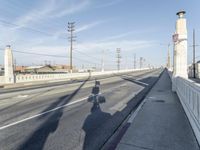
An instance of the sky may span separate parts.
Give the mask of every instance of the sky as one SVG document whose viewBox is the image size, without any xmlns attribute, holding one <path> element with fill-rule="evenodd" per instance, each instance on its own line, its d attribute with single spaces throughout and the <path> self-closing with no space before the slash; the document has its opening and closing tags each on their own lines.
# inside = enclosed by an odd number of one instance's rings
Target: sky
<svg viewBox="0 0 200 150">
<path fill-rule="evenodd" d="M 41 65 L 47 62 L 54 64 L 69 64 L 69 45 L 67 27 L 68 22 L 75 22 L 75 29 L 76 41 L 74 42 L 73 59 L 73 63 L 76 67 L 81 68 L 94 67 L 101 68 L 101 63 L 103 58 L 105 65 L 105 69 L 116 69 L 116 48 L 121 48 L 121 68 L 133 68 L 134 54 L 136 54 L 137 62 L 141 56 L 145 59 L 145 65 L 150 64 L 156 66 L 166 65 L 167 55 L 167 44 L 172 42 L 172 35 L 175 30 L 175 22 L 177 18 L 176 13 L 180 10 L 185 10 L 186 14 L 188 31 L 188 65 L 192 61 L 192 32 L 194 27 L 196 31 L 196 43 L 200 45 L 200 20 L 198 15 L 200 10 L 200 1 L 198 0 L 137 0 L 48 0 L 0 0 L 0 64 L 4 63 L 4 50 L 6 45 L 11 45 L 17 65 Z M 44 54 L 44 55 L 38 55 L 19 53 L 15 51 Z M 200 47 L 197 47 L 197 56 L 200 56 Z M 171 57 L 173 54 L 173 46 L 170 47 Z M 46 55 L 56 55 L 55 57 L 45 56 Z M 137 63 L 137 67 L 140 65 Z"/>
</svg>

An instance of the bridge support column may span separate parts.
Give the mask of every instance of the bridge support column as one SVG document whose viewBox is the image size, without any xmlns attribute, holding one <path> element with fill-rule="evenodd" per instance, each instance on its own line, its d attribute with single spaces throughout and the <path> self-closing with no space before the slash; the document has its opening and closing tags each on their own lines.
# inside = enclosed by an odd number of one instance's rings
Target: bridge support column
<svg viewBox="0 0 200 150">
<path fill-rule="evenodd" d="M 177 13 L 178 17 L 177 21 L 176 22 L 176 30 L 174 36 L 173 34 L 174 48 L 174 56 L 173 73 L 173 79 L 177 77 L 177 76 L 185 78 L 188 78 L 187 67 L 187 29 L 186 20 L 184 16 L 185 12 L 186 11 L 181 11 Z M 172 88 L 174 90 L 175 90 L 175 86 L 174 83 Z M 177 82 L 173 82 L 175 83 Z"/>
<path fill-rule="evenodd" d="M 14 83 L 15 81 L 14 75 L 13 60 L 13 56 L 12 51 L 10 45 L 8 45 L 8 47 L 7 45 L 5 49 L 4 62 L 4 71 L 5 83 L 10 84 Z"/>
<path fill-rule="evenodd" d="M 176 31 L 174 35 L 174 66 L 173 75 L 174 77 L 178 76 L 186 78 L 188 77 L 187 68 L 187 30 L 186 19 L 184 17 L 185 12 L 183 11 L 181 11 L 177 13 L 178 17 L 179 17 L 176 23 Z"/>
</svg>

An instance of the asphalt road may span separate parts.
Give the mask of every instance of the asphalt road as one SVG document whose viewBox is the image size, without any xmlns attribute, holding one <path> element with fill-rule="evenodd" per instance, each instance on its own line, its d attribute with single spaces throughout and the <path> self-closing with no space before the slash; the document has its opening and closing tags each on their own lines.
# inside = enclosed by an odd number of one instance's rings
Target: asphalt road
<svg viewBox="0 0 200 150">
<path fill-rule="evenodd" d="M 95 86 L 95 80 L 87 79 L 83 81 L 79 81 L 72 83 L 59 84 L 37 88 L 23 88 L 1 92 L 0 97 L 0 150 L 37 150 L 46 149 L 72 150 L 76 149 L 91 150 L 100 149 L 119 126 L 131 111 L 135 108 L 138 103 L 138 99 L 143 96 L 145 91 L 155 82 L 162 70 L 158 70 L 138 72 L 125 75 L 114 76 L 107 78 L 98 78 Z"/>
</svg>

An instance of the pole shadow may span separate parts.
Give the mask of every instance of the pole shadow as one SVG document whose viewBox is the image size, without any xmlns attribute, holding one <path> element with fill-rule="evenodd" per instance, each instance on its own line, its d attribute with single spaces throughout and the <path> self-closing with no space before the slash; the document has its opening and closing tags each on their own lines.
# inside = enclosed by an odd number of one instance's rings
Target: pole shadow
<svg viewBox="0 0 200 150">
<path fill-rule="evenodd" d="M 88 102 L 92 103 L 92 107 L 91 108 L 90 113 L 85 120 L 82 127 L 85 133 L 85 136 L 82 150 L 94 150 L 96 146 L 96 141 L 98 140 L 98 136 L 100 136 L 101 129 L 100 131 L 101 126 L 103 126 L 105 121 L 109 120 L 112 116 L 109 113 L 103 112 L 100 106 L 100 104 L 105 103 L 106 101 L 105 97 L 99 94 L 100 90 L 99 85 L 100 87 L 100 83 L 99 81 L 95 81 L 95 85 L 92 89 L 92 90 L 91 94 L 88 99 Z"/>
<path fill-rule="evenodd" d="M 64 107 L 61 107 L 59 106 L 61 106 L 65 105 L 71 101 L 71 100 L 79 91 L 89 79 L 91 77 L 87 77 L 89 78 L 83 82 L 72 94 L 63 96 L 49 106 L 40 113 L 44 113 L 57 107 L 59 107 L 60 108 L 55 111 L 53 111 L 49 113 L 47 113 L 37 118 L 38 121 L 43 121 L 43 123 L 34 131 L 32 133 L 17 149 L 18 150 L 41 150 L 43 149 L 49 135 L 53 133 L 57 130 L 59 123 L 60 120 L 63 114 Z"/>
</svg>

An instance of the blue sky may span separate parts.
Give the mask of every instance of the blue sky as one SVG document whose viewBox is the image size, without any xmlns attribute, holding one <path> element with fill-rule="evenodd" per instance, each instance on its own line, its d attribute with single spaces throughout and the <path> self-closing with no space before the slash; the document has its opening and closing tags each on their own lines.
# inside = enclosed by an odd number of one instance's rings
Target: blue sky
<svg viewBox="0 0 200 150">
<path fill-rule="evenodd" d="M 200 8 L 200 0 L 195 0 L 189 1 L 185 0 L 117 0 L 48 0 L 0 0 L 0 47 L 1 49 L 10 44 L 13 50 L 28 52 L 42 53 L 56 55 L 66 56 L 66 58 L 41 56 L 22 54 L 14 52 L 14 56 L 18 65 L 38 65 L 44 63 L 45 60 L 60 64 L 65 64 L 69 62 L 69 43 L 67 40 L 67 22 L 76 22 L 76 33 L 77 38 L 75 44 L 75 48 L 73 52 L 74 58 L 73 60 L 75 65 L 80 68 L 81 66 L 90 67 L 94 66 L 101 67 L 102 51 L 105 51 L 104 59 L 106 68 L 116 68 L 116 48 L 121 48 L 122 63 L 121 64 L 122 68 L 132 68 L 134 53 L 136 53 L 138 60 L 141 56 L 145 58 L 146 62 L 156 66 L 166 63 L 167 49 L 167 44 L 172 41 L 171 36 L 175 30 L 176 12 L 183 9 L 187 12 L 186 16 L 188 23 L 188 35 L 189 33 L 188 45 L 192 45 L 192 29 L 196 28 L 197 41 L 200 45 L 200 20 L 198 15 Z M 188 50 L 189 64 L 191 61 L 191 54 L 192 50 L 190 46 Z M 3 64 L 3 51 L 0 51 L 0 63 Z M 200 56 L 199 47 L 197 47 L 197 56 Z M 32 31 L 37 30 L 42 32 Z M 160 44 L 166 44 L 166 46 Z M 171 51 L 172 54 L 172 46 Z"/>
</svg>

